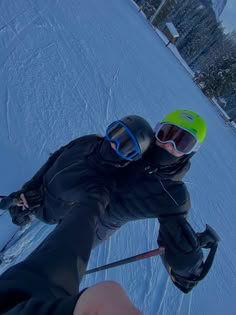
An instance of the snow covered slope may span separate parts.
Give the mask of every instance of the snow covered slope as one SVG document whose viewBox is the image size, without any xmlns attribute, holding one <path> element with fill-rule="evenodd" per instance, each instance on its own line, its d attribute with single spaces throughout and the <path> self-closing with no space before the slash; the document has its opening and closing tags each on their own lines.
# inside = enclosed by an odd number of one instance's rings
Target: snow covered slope
<svg viewBox="0 0 236 315">
<path fill-rule="evenodd" d="M 219 18 L 219 17 L 222 13 L 227 3 L 227 0 L 211 0 L 212 2 L 212 6 L 217 17 Z"/>
<path fill-rule="evenodd" d="M 1 147 L 0 162 L 0 194 L 7 194 L 19 188 L 47 158 L 49 154 L 61 145 L 81 135 L 96 132 L 103 133 L 108 123 L 125 115 L 134 113 L 144 116 L 154 126 L 157 120 L 170 111 L 179 108 L 187 108 L 197 111 L 206 119 L 208 126 L 208 135 L 205 143 L 198 154 L 193 158 L 192 167 L 186 179 L 192 198 L 192 208 L 190 219 L 196 229 L 202 231 L 207 223 L 213 226 L 221 236 L 222 240 L 214 266 L 206 279 L 188 295 L 184 295 L 172 285 L 158 257 L 87 276 L 83 283 L 83 287 L 105 279 L 114 279 L 122 284 L 136 305 L 147 315 L 202 314 L 212 315 L 235 315 L 236 261 L 235 243 L 236 239 L 236 198 L 235 189 L 236 167 L 236 136 L 233 130 L 227 126 L 212 106 L 193 83 L 190 76 L 168 48 L 139 13 L 135 4 L 128 0 L 70 0 L 66 1 L 14 0 L 9 1 L 1 0 L 0 5 L 0 120 L 1 132 L 0 143 Z M 89 268 L 155 248 L 158 228 L 157 220 L 147 220 L 128 224 L 108 241 L 92 252 Z M 35 224 L 34 228 L 8 251 L 9 263 L 1 266 L 1 272 L 13 264 L 27 256 L 47 234 L 52 229 L 41 224 Z M 11 222 L 6 212 L 0 218 L 0 246 L 4 246 L 17 229 Z M 11 254 L 15 248 L 20 255 L 13 260 Z"/>
</svg>

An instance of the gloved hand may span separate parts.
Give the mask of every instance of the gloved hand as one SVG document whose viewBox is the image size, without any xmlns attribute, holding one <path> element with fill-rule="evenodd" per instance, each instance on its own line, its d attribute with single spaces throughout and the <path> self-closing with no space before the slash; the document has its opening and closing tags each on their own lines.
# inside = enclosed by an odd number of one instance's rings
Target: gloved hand
<svg viewBox="0 0 236 315">
<path fill-rule="evenodd" d="M 43 202 L 43 198 L 40 190 L 30 190 L 28 191 L 22 191 L 24 192 L 20 194 L 20 197 L 24 206 L 32 211 L 36 208 L 40 207 L 41 206 Z"/>
<path fill-rule="evenodd" d="M 11 206 L 8 210 L 10 214 L 12 219 L 12 223 L 16 224 L 17 225 L 22 226 L 26 225 L 31 222 L 30 212 L 29 210 L 24 208 L 20 206 Z"/>
<path fill-rule="evenodd" d="M 188 222 L 184 217 L 171 217 L 163 219 L 159 219 L 160 223 L 160 228 L 158 242 L 159 246 L 164 246 L 165 248 L 164 262 L 168 270 L 172 277 L 173 282 L 185 293 L 189 292 L 197 283 L 197 278 L 200 274 L 202 270 L 203 264 L 203 255 L 199 240 L 197 235 L 191 226 Z"/>
<path fill-rule="evenodd" d="M 22 226 L 27 224 L 31 221 L 30 216 L 36 209 L 42 205 L 43 201 L 40 191 L 36 190 L 24 191 L 26 190 L 19 190 L 19 191 L 11 193 L 10 195 L 2 199 L 0 204 L 0 208 L 4 209 L 8 209 L 10 214 L 12 218 L 12 221 L 14 224 Z"/>
</svg>

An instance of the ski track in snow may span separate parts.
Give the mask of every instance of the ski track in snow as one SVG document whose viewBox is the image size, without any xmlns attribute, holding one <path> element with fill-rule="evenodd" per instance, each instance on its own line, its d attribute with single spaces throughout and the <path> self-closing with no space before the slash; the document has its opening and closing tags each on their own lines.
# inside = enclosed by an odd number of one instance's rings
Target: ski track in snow
<svg viewBox="0 0 236 315">
<path fill-rule="evenodd" d="M 119 70 L 118 69 L 113 77 L 111 86 L 109 87 L 108 98 L 108 99 L 106 103 L 106 120 L 109 121 L 109 111 L 111 110 L 110 107 L 112 103 L 113 92 L 114 86 L 116 82 L 118 79 L 119 74 Z"/>
<path fill-rule="evenodd" d="M 192 301 L 192 296 L 193 294 L 194 293 L 190 292 L 190 297 L 189 301 L 190 299 L 189 304 L 188 311 L 188 315 L 191 315 L 191 311 Z"/>
<path fill-rule="evenodd" d="M 0 216 L 4 215 L 5 214 L 7 210 L 2 210 L 1 208 L 0 212 Z"/>
<path fill-rule="evenodd" d="M 6 114 L 6 118 L 7 132 L 9 141 L 12 141 L 11 137 L 10 128 L 9 107 L 9 91 L 7 88 L 6 96 L 5 105 L 6 103 L 5 107 L 6 106 L 5 112 Z"/>
</svg>

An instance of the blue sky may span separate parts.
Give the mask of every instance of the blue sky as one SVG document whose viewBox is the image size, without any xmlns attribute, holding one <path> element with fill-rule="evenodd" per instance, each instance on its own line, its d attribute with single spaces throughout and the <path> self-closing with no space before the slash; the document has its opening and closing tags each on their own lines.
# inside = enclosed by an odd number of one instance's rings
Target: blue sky
<svg viewBox="0 0 236 315">
<path fill-rule="evenodd" d="M 236 0 L 228 0 L 223 12 L 220 18 L 224 25 L 227 32 L 231 31 L 236 30 Z"/>
</svg>

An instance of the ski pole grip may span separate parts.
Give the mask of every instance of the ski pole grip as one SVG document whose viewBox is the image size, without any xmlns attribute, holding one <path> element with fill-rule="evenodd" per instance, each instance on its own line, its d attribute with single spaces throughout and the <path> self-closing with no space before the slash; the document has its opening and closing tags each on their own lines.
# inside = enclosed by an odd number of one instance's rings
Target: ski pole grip
<svg viewBox="0 0 236 315">
<path fill-rule="evenodd" d="M 215 245 L 220 241 L 220 238 L 216 231 L 210 226 L 211 225 L 206 224 L 206 228 L 204 232 L 200 233 L 198 233 L 198 237 L 200 244 L 202 248 L 210 248 Z"/>
<path fill-rule="evenodd" d="M 210 226 L 206 223 L 206 228 L 204 232 L 198 234 L 199 241 L 202 248 L 206 248 L 209 249 L 209 252 L 203 266 L 203 269 L 200 275 L 197 279 L 199 281 L 203 279 L 208 273 L 211 268 L 212 265 L 218 248 L 218 244 L 220 240 L 220 238 L 216 231 Z"/>
</svg>

